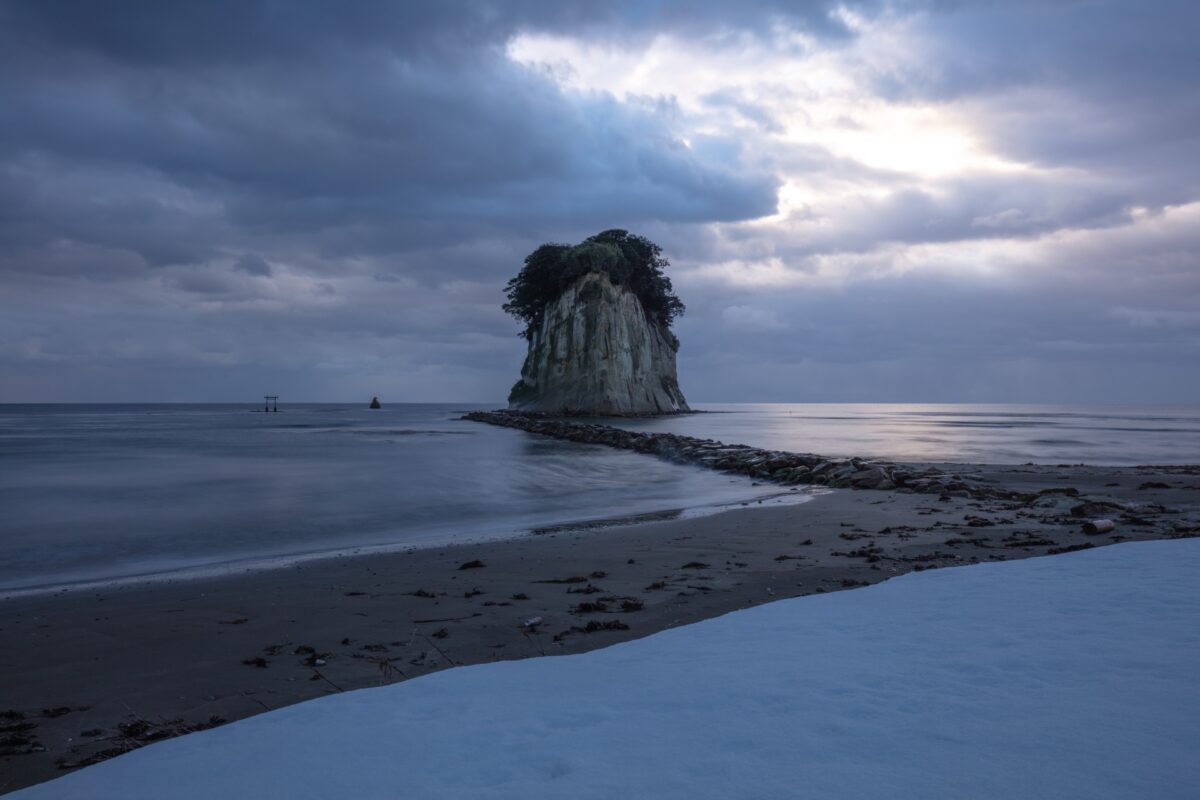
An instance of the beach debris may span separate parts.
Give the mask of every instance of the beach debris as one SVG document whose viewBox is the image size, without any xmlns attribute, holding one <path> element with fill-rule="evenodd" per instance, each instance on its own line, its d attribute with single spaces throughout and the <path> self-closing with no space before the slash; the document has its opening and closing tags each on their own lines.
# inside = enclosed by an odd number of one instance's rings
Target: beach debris
<svg viewBox="0 0 1200 800">
<path fill-rule="evenodd" d="M 510 599 L 515 600 L 528 600 L 529 596 L 524 593 L 518 593 L 511 595 Z"/>
<path fill-rule="evenodd" d="M 972 538 L 958 537 L 946 539 L 943 544 L 947 546 L 972 545 L 980 548 L 989 549 L 993 546 L 989 544 L 990 538 L 981 536 Z"/>
<path fill-rule="evenodd" d="M 447 638 L 450 634 L 448 628 L 442 627 L 430 635 L 434 638 L 441 639 Z"/>
<path fill-rule="evenodd" d="M 592 579 L 602 579 L 607 577 L 607 572 L 600 570 L 596 570 L 589 574 Z"/>
<path fill-rule="evenodd" d="M 462 621 L 481 616 L 481 612 L 474 612 L 468 615 L 460 617 L 431 619 L 413 620 L 413 624 L 427 624 L 445 622 L 455 622 Z"/>
<path fill-rule="evenodd" d="M 710 567 L 710 565 L 706 563 L 697 561 L 692 561 L 687 563 L 686 563 L 679 568 L 684 569 L 706 569 Z"/>
<path fill-rule="evenodd" d="M 186 723 L 181 718 L 156 722 L 138 718 L 118 724 L 116 735 L 109 739 L 116 742 L 116 746 L 99 751 L 76 761 L 69 761 L 64 758 L 56 762 L 58 769 L 65 771 L 93 765 L 154 742 L 217 727 L 228 722 L 225 718 L 215 715 L 202 722 Z M 92 737 L 101 735 L 104 731 L 97 729 L 80 734 Z"/>
<path fill-rule="evenodd" d="M 477 569 L 486 567 L 486 565 L 483 561 L 476 559 L 461 564 L 457 569 L 461 571 L 464 570 Z"/>
<path fill-rule="evenodd" d="M 532 630 L 543 624 L 544 620 L 542 616 L 535 616 L 523 619 L 520 623 L 520 627 Z"/>
<path fill-rule="evenodd" d="M 266 659 L 261 657 L 255 657 L 251 658 L 243 659 L 241 663 L 244 665 L 251 666 L 258 668 L 266 668 L 270 662 Z"/>
<path fill-rule="evenodd" d="M 628 630 L 629 626 L 618 619 L 614 619 L 603 621 L 591 620 L 584 627 L 585 633 L 591 633 L 603 631 L 609 631 Z"/>
<path fill-rule="evenodd" d="M 463 596 L 465 600 L 477 596 L 485 593 L 478 587 L 474 587 L 470 590 L 466 591 Z"/>
<path fill-rule="evenodd" d="M 1080 493 L 1079 490 L 1073 487 L 1050 487 L 1037 492 L 1037 496 L 1054 495 L 1056 494 L 1071 497 L 1078 497 Z M 1060 465 L 1063 466 L 1071 466 L 1069 465 Z"/>
<path fill-rule="evenodd" d="M 37 739 L 20 734 L 11 734 L 0 739 L 0 756 L 22 755 L 40 752 L 45 752 L 46 748 Z"/>
<path fill-rule="evenodd" d="M 419 589 L 409 593 L 407 593 L 411 596 L 422 598 L 432 599 L 437 596 L 433 593 L 423 589 Z"/>
<path fill-rule="evenodd" d="M 644 588 L 643 591 L 654 591 L 661 590 L 667 588 L 667 583 L 663 581 L 655 581 Z"/>
<path fill-rule="evenodd" d="M 581 594 L 592 594 L 605 591 L 599 587 L 597 587 L 590 583 L 589 583 L 582 587 L 567 588 L 567 593 Z"/>
<path fill-rule="evenodd" d="M 1084 532 L 1089 535 L 1094 535 L 1111 532 L 1116 528 L 1115 524 L 1112 520 L 1106 519 L 1095 519 L 1082 522 L 1082 527 Z"/>
<path fill-rule="evenodd" d="M 42 717 L 53 718 L 64 716 L 72 711 L 71 707 L 65 706 L 60 707 L 44 708 L 41 711 Z"/>
<path fill-rule="evenodd" d="M 586 583 L 589 578 L 582 576 L 570 576 L 565 578 L 548 579 L 536 581 L 534 583 L 557 584 L 563 584 Z"/>
<path fill-rule="evenodd" d="M 1047 549 L 1047 555 L 1051 555 L 1067 553 L 1079 551 L 1093 548 L 1096 546 L 1091 542 L 1084 542 L 1082 543 Z"/>
<path fill-rule="evenodd" d="M 1082 518 L 1098 517 L 1112 511 L 1123 511 L 1127 508 L 1122 504 L 1110 501 L 1088 501 L 1070 508 L 1071 517 Z"/>
<path fill-rule="evenodd" d="M 593 602 L 582 602 L 571 609 L 571 613 L 577 614 L 596 613 L 605 613 L 609 610 L 607 604 L 602 601 L 597 601 Z"/>
<path fill-rule="evenodd" d="M 236 618 L 231 620 L 225 621 L 218 621 L 218 624 L 227 625 L 240 625 L 244 624 L 248 622 L 248 618 Z"/>
<path fill-rule="evenodd" d="M 1165 483 L 1156 481 L 1148 481 L 1138 485 L 1138 490 L 1169 489 L 1169 485 Z"/>
<path fill-rule="evenodd" d="M 864 558 L 870 563 L 879 562 L 883 549 L 876 545 L 870 545 L 849 551 L 832 551 L 830 555 L 835 556 L 853 558 Z"/>
<path fill-rule="evenodd" d="M 374 660 L 380 673 L 380 685 L 394 681 L 397 675 L 403 678 L 407 678 L 407 676 L 399 666 L 389 659 L 383 657 Z"/>
<path fill-rule="evenodd" d="M 633 612 L 641 610 L 645 607 L 644 601 L 634 598 L 624 598 L 621 602 L 621 610 L 625 612 Z"/>
</svg>

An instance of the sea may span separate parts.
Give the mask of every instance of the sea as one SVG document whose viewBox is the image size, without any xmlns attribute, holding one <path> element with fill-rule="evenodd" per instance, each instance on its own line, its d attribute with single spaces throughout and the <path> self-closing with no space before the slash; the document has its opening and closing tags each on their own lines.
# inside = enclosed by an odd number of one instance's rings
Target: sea
<svg viewBox="0 0 1200 800">
<path fill-rule="evenodd" d="M 0 597 L 137 580 L 169 579 L 277 566 L 332 555 L 435 546 L 526 535 L 538 529 L 647 515 L 696 515 L 752 503 L 803 502 L 814 496 L 626 451 L 560 441 L 459 419 L 467 411 L 491 408 L 496 404 L 389 404 L 376 411 L 359 404 L 284 404 L 274 413 L 251 404 L 0 405 Z M 828 404 L 716 404 L 698 406 L 705 414 L 603 421 L 635 429 L 672 432 L 761 447 L 834 456 L 855 455 L 909 461 L 1123 465 L 1200 463 L 1200 406 L 1060 406 Z"/>
</svg>

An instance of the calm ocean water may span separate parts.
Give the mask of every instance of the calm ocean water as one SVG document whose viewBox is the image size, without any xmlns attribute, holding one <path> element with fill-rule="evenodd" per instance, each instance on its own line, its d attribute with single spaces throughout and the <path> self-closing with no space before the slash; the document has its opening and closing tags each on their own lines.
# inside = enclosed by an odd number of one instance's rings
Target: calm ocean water
<svg viewBox="0 0 1200 800">
<path fill-rule="evenodd" d="M 536 526 L 680 508 L 721 505 L 759 496 L 766 490 L 743 479 L 600 447 L 566 443 L 456 419 L 462 412 L 487 405 L 390 405 L 377 412 L 350 405 L 283 405 L 279 414 L 255 413 L 246 405 L 0 405 L 0 591 L 256 562 L 368 547 L 400 546 L 504 536 Z M 835 455 L 864 455 L 919 460 L 1120 464 L 1200 462 L 1200 408 L 856 405 L 711 405 L 709 414 L 616 423 L 774 448 Z"/>
<path fill-rule="evenodd" d="M 616 425 L 647 430 L 662 430 L 760 447 L 835 456 L 872 456 L 904 461 L 936 461 L 1010 464 L 1020 463 L 1118 465 L 1200 463 L 1200 406 L 911 404 L 704 404 L 703 409 L 714 413 L 677 417 L 615 421 Z"/>
</svg>

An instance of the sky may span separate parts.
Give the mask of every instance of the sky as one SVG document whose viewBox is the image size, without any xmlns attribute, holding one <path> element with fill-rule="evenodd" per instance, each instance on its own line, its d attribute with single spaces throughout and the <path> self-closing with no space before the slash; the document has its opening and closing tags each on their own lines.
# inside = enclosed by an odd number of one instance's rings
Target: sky
<svg viewBox="0 0 1200 800">
<path fill-rule="evenodd" d="M 625 228 L 660 243 L 687 314 L 676 323 L 680 384 L 691 402 L 1198 402 L 1200 382 L 1200 3 L 1090 0 L 787 2 L 321 2 L 0 0 L 0 402 L 248 401 L 267 393 L 298 401 L 502 401 L 518 374 L 526 345 L 501 307 L 504 285 L 541 242 L 575 242 L 607 228 Z"/>
</svg>

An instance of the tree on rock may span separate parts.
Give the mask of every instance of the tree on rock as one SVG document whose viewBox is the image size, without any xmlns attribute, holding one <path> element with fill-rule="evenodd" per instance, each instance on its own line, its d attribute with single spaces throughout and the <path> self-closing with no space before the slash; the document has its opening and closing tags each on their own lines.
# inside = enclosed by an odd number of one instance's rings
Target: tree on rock
<svg viewBox="0 0 1200 800">
<path fill-rule="evenodd" d="M 503 305 L 504 310 L 525 324 L 521 335 L 530 340 L 538 327 L 547 304 L 555 301 L 583 275 L 592 272 L 605 272 L 613 284 L 627 288 L 636 295 L 648 317 L 668 329 L 676 317 L 684 314 L 685 306 L 674 293 L 672 283 L 663 271 L 669 264 L 658 245 L 646 238 L 620 229 L 610 229 L 593 236 L 574 246 L 550 243 L 543 244 L 526 257 L 523 268 L 506 286 L 507 302 Z"/>
</svg>

